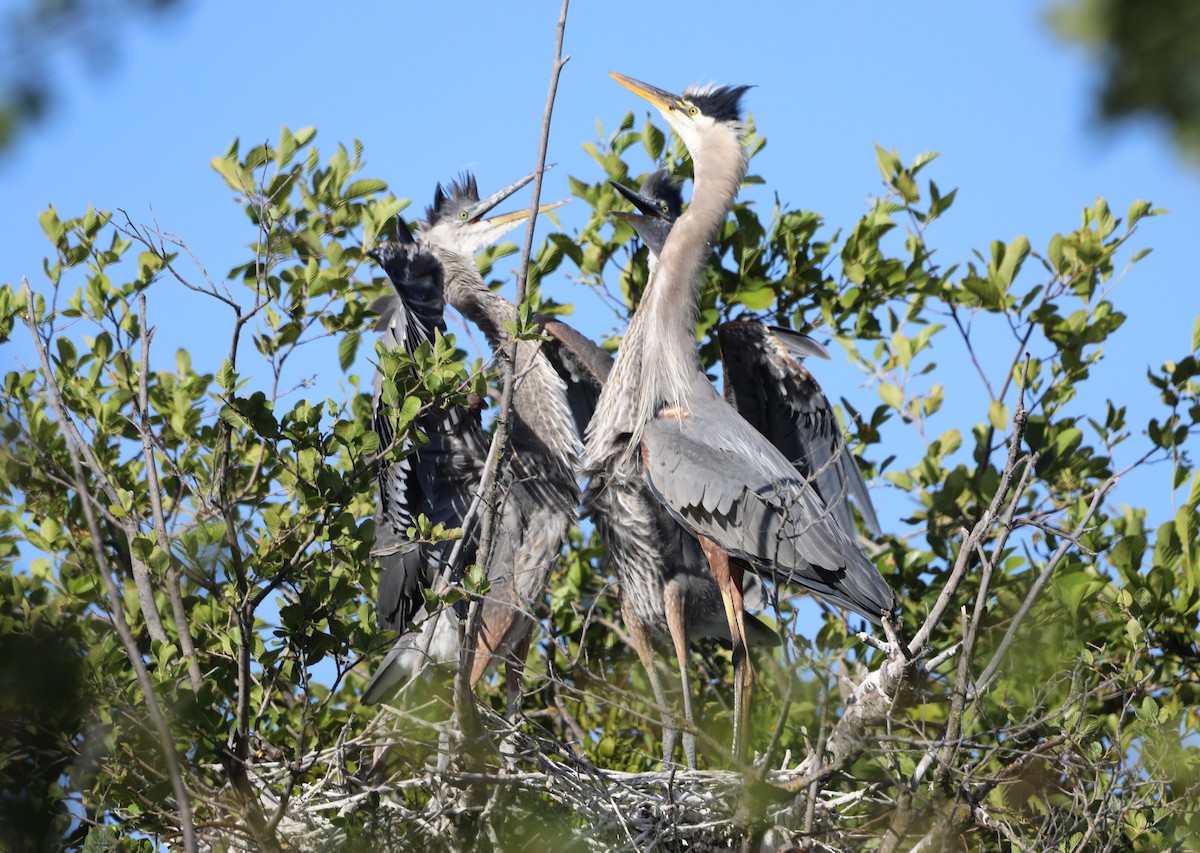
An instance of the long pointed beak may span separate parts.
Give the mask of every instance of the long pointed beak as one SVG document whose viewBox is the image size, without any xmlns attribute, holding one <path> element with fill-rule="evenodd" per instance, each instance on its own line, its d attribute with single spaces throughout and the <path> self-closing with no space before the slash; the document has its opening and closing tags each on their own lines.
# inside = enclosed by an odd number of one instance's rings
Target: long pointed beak
<svg viewBox="0 0 1200 853">
<path fill-rule="evenodd" d="M 652 199 L 614 180 L 608 181 L 617 192 L 634 205 L 641 214 L 651 219 L 668 220 L 659 205 Z M 619 215 L 621 212 L 613 212 Z"/>
<path fill-rule="evenodd" d="M 533 181 L 536 173 L 530 173 L 475 203 L 469 210 L 469 221 L 473 223 L 481 221 L 484 215 L 502 202 Z M 553 168 L 553 164 L 548 164 L 545 169 Z"/>
<path fill-rule="evenodd" d="M 493 227 L 499 227 L 519 223 L 529 218 L 531 212 L 527 209 L 523 209 L 503 214 L 481 220 L 475 220 Z M 536 209 L 539 215 L 553 210 L 565 205 L 568 201 L 557 201 L 557 202 L 541 205 Z"/>
<path fill-rule="evenodd" d="M 484 219 L 474 218 L 462 230 L 461 247 L 467 254 L 473 254 L 485 247 L 496 243 L 507 234 L 531 218 L 529 208 L 525 208 Z M 565 200 L 538 206 L 538 214 L 546 213 L 564 205 Z"/>
<path fill-rule="evenodd" d="M 629 90 L 642 97 L 661 110 L 668 110 L 673 108 L 681 101 L 679 96 L 616 72 L 609 72 L 611 77 Z"/>
<path fill-rule="evenodd" d="M 493 193 L 487 197 L 475 203 L 469 210 L 469 222 L 474 223 L 481 221 L 485 214 L 531 182 L 535 175 L 531 173 Z"/>
</svg>

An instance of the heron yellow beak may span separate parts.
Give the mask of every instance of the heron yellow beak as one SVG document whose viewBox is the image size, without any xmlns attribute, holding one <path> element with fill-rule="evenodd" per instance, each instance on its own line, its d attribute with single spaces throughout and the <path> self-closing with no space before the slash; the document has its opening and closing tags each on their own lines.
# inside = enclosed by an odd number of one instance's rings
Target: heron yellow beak
<svg viewBox="0 0 1200 853">
<path fill-rule="evenodd" d="M 530 214 L 528 208 L 519 210 L 487 218 L 484 222 L 491 226 L 502 226 L 511 223 L 523 221 L 529 218 Z M 556 209 L 566 204 L 566 201 L 560 201 L 543 205 L 538 207 L 537 211 L 539 215 Z"/>
<path fill-rule="evenodd" d="M 647 100 L 657 108 L 661 110 L 669 110 L 675 108 L 680 102 L 679 96 L 616 72 L 609 72 L 612 78 L 631 91 Z"/>
</svg>

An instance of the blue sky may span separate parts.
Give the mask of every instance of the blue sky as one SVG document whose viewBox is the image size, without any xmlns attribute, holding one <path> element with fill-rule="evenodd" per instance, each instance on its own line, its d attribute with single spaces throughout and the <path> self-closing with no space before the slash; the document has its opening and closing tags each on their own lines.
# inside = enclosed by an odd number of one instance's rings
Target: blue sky
<svg viewBox="0 0 1200 853">
<path fill-rule="evenodd" d="M 1146 125 L 1101 130 L 1092 119 L 1095 68 L 1079 52 L 1058 42 L 1044 22 L 1045 3 L 969 4 L 940 0 L 918 3 L 663 4 L 577 1 L 570 10 L 565 50 L 569 53 L 555 112 L 544 200 L 568 198 L 567 175 L 594 181 L 602 175 L 580 146 L 595 139 L 597 119 L 611 132 L 628 109 L 644 117 L 646 105 L 606 75 L 614 69 L 676 92 L 692 82 L 754 83 L 746 101 L 769 144 L 753 165 L 768 184 L 757 193 L 768 213 L 770 194 L 823 215 L 829 230 L 848 229 L 881 190 L 872 142 L 898 148 L 905 161 L 928 149 L 943 155 L 922 174 L 960 192 L 955 207 L 929 234 L 943 265 L 970 260 L 970 250 L 1025 233 L 1039 251 L 1054 233 L 1076 227 L 1082 207 L 1103 195 L 1121 215 L 1135 198 L 1149 199 L 1172 214 L 1144 223 L 1135 245 L 1156 250 L 1125 279 L 1113 299 L 1129 316 L 1099 376 L 1137 406 L 1153 404 L 1144 371 L 1186 351 L 1199 304 L 1192 257 L 1200 211 L 1198 175 L 1185 170 L 1164 137 Z M 216 278 L 242 260 L 255 234 L 208 163 L 239 136 L 246 147 L 278 136 L 280 126 L 316 125 L 323 154 L 357 138 L 366 146 L 366 176 L 385 178 L 395 193 L 426 204 L 435 184 L 471 167 L 484 193 L 532 169 L 550 68 L 558 3 L 194 4 L 156 23 L 138 19 L 119 24 L 117 62 L 101 75 L 72 53 L 48 61 L 61 89 L 58 108 L 0 161 L 0 224 L 6 237 L 0 259 L 0 281 L 40 283 L 46 244 L 35 216 L 52 202 L 63 216 L 79 214 L 88 206 L 125 209 L 138 223 L 151 220 L 182 236 Z M 194 350 L 198 369 L 216 369 L 221 315 L 200 313 L 178 287 L 154 290 L 150 312 L 159 328 L 153 357 L 169 364 L 176 346 Z M 869 411 L 879 397 L 850 366 L 835 364 L 819 367 L 828 391 Z M 960 377 L 963 397 L 951 399 L 935 428 L 967 430 L 986 415 L 969 377 Z M 1167 469 L 1161 466 L 1122 485 L 1117 499 L 1166 508 Z M 343 377 L 335 361 L 309 358 L 302 370 L 318 379 L 314 396 L 338 396 Z M 581 297 L 576 317 L 586 330 L 607 331 L 611 314 Z M 905 515 L 903 499 L 885 486 L 875 491 L 884 521 Z M 561 211 L 566 231 L 582 224 L 585 213 L 579 203 Z M 947 335 L 935 356 L 946 366 L 962 361 Z M 18 337 L 0 359 L 29 362 L 29 351 Z M 553 294 L 562 301 L 576 300 L 565 283 Z M 635 170 L 650 166 L 633 151 Z"/>
</svg>

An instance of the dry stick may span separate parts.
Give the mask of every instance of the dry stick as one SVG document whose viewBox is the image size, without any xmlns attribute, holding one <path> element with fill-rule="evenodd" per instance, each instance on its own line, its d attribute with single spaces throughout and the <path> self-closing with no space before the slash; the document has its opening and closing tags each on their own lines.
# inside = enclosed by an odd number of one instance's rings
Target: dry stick
<svg viewBox="0 0 1200 853">
<path fill-rule="evenodd" d="M 238 536 L 239 518 L 237 510 L 239 496 L 232 493 L 229 474 L 232 456 L 232 425 L 224 419 L 218 419 L 219 462 L 208 500 L 215 495 L 224 526 L 224 538 L 230 549 L 229 560 L 238 595 L 235 611 L 239 636 L 237 659 L 234 730 L 231 744 L 220 750 L 221 763 L 242 809 L 243 816 L 259 848 L 279 850 L 272 822 L 268 820 L 255 793 L 248 771 L 250 753 L 251 673 L 255 605 L 251 591 L 251 585 Z M 232 301 L 228 302 L 236 316 L 228 361 L 231 368 L 236 369 L 239 339 L 243 328 L 265 304 L 262 287 L 257 286 L 254 303 L 248 314 L 243 314 L 241 307 Z M 269 237 L 268 219 L 264 203 L 258 218 L 260 239 L 255 248 L 255 283 L 260 286 L 265 274 L 263 259 Z"/>
<path fill-rule="evenodd" d="M 133 541 L 138 532 L 135 524 L 128 520 L 118 522 L 101 507 L 107 521 L 120 528 L 125 534 L 130 545 L 129 558 L 140 610 L 151 639 L 166 644 L 168 638 L 155 602 L 153 581 L 149 569 L 136 555 L 132 547 Z M 113 506 L 121 504 L 118 492 L 88 442 L 84 439 L 74 421 L 67 416 L 60 424 L 68 445 L 73 445 L 86 461 L 87 468 L 93 473 L 96 483 Z M 49 385 L 54 383 L 53 374 L 40 337 L 34 325 L 30 325 L 30 330 L 42 356 L 43 370 Z M 22 278 L 22 287 L 27 297 L 28 323 L 33 323 L 34 298 L 27 279 Z M 66 406 L 59 396 L 63 414 L 66 415 Z"/>
<path fill-rule="evenodd" d="M 189 793 L 184 782 L 171 735 L 144 662 L 130 628 L 125 619 L 123 597 L 112 576 L 107 557 L 101 545 L 101 534 L 84 474 L 77 434 L 66 408 L 59 391 L 44 343 L 40 337 L 34 312 L 34 296 L 27 281 L 23 279 L 22 286 L 27 303 L 26 321 L 39 356 L 46 383 L 47 400 L 64 431 L 65 445 L 71 459 L 76 488 L 90 533 L 92 551 L 110 603 L 112 621 L 134 671 L 158 737 L 177 804 L 184 849 L 192 853 L 197 847 Z M 102 469 L 92 469 L 89 459 L 89 468 L 97 479 L 104 477 Z"/>
<path fill-rule="evenodd" d="M 142 441 L 147 483 L 155 527 L 159 538 L 159 546 L 168 554 L 167 592 L 182 653 L 187 664 L 189 678 L 194 691 L 198 693 L 202 685 L 202 677 L 181 593 L 179 567 L 170 549 L 152 437 L 148 384 L 150 343 L 154 332 L 148 328 L 145 291 L 138 293 L 141 343 L 141 368 L 138 373 L 137 397 L 140 419 L 138 428 Z"/>
<path fill-rule="evenodd" d="M 549 132 L 559 77 L 569 57 L 563 57 L 562 48 L 569 0 L 563 0 L 558 22 L 553 66 L 542 124 L 529 217 L 519 271 L 513 319 L 519 319 L 519 310 L 526 300 L 526 284 L 548 146 Z M 464 735 L 469 739 L 478 738 L 479 721 L 475 710 L 470 680 L 481 623 L 482 601 L 474 597 L 470 605 L 463 644 L 460 649 L 459 669 L 455 684 L 455 705 Z M 507 356 L 501 363 L 503 385 L 490 454 L 502 460 L 507 443 L 512 403 L 517 344 L 515 339 L 507 345 Z M 483 483 L 483 514 L 476 562 L 485 569 L 485 578 L 491 567 L 492 548 L 498 512 L 499 487 L 498 464 Z M 467 754 L 479 758 L 479 750 L 469 750 Z"/>
<path fill-rule="evenodd" d="M 1020 448 L 1028 420 L 1028 414 L 1023 405 L 1023 386 L 1012 418 L 1013 432 L 1010 440 L 1007 460 L 1001 475 L 1001 479 L 987 510 L 963 541 L 951 575 L 926 619 L 908 646 L 910 654 L 917 655 L 922 651 L 939 622 L 965 576 L 971 554 L 993 523 L 1007 493 L 1019 459 Z M 1027 475 L 1032 469 L 1032 464 L 1027 463 L 1021 483 L 1027 482 Z"/>
<path fill-rule="evenodd" d="M 1015 639 L 1016 632 L 1027 616 L 1037 596 L 1070 547 L 1077 544 L 1077 540 L 1085 531 L 1092 518 L 1099 509 L 1104 497 L 1115 485 L 1119 478 L 1118 474 L 1113 474 L 1094 492 L 1091 502 L 1071 536 L 1064 539 L 1035 581 L 1017 613 L 1014 617 L 993 657 L 979 678 L 974 693 L 978 695 L 984 692 L 995 676 L 999 666 Z"/>
<path fill-rule="evenodd" d="M 983 550 L 982 541 L 976 538 L 973 546 L 981 561 L 983 569 L 973 611 L 968 621 L 963 607 L 963 638 L 947 727 L 936 776 L 938 783 L 944 783 L 950 763 L 957 751 L 967 696 L 970 668 L 975 644 L 983 618 L 995 565 Z M 1016 508 L 1033 467 L 1032 462 L 1028 462 L 1005 517 L 1004 525 L 992 553 L 997 557 L 1001 557 Z M 1014 424 L 1024 421 L 1023 401 L 1018 399 L 1018 414 L 1014 418 Z"/>
<path fill-rule="evenodd" d="M 813 753 L 798 767 L 802 776 L 785 786 L 787 790 L 798 791 L 844 767 L 860 751 L 867 726 L 886 716 L 891 704 L 890 698 L 905 678 L 910 659 L 918 657 L 924 652 L 928 641 L 965 576 L 970 555 L 983 538 L 999 513 L 1017 465 L 1028 414 L 1023 408 L 1023 391 L 1013 418 L 1013 433 L 1000 483 L 986 512 L 965 536 L 951 576 L 926 620 L 905 649 L 890 632 L 886 661 L 859 684 L 842 717 L 829 733 L 826 748 L 832 758 L 826 763 L 821 755 Z M 1026 486 L 1032 465 L 1028 460 L 1020 484 Z M 1010 520 L 1020 493 L 1019 491 L 1006 515 Z"/>
<path fill-rule="evenodd" d="M 1003 526 L 992 550 L 994 554 L 1002 554 L 1009 535 L 1014 528 L 1014 519 L 1021 496 L 1025 493 L 1040 455 L 1036 452 L 1023 459 L 1025 465 L 1004 518 Z M 927 670 L 932 671 L 969 640 L 973 644 L 981 619 L 982 612 L 978 604 L 986 597 L 994 567 L 982 551 L 981 543 L 976 543 L 976 550 L 985 565 L 985 577 L 980 586 L 976 600 L 976 616 L 969 628 L 969 636 L 964 635 L 964 640 L 927 662 Z M 910 791 L 915 791 L 942 746 L 958 737 L 957 733 L 952 734 L 944 727 L 941 734 L 935 743 L 931 745 L 913 773 L 908 786 Z M 960 667 L 955 692 L 956 697 L 959 683 L 965 686 L 965 678 Z"/>
<path fill-rule="evenodd" d="M 823 753 L 825 745 L 829 694 L 828 680 L 823 680 L 819 701 L 819 726 L 817 742 L 815 752 L 819 755 Z M 819 792 L 819 780 L 814 779 L 808 789 L 803 828 L 803 832 L 806 837 L 812 837 L 815 814 L 816 798 Z"/>
</svg>

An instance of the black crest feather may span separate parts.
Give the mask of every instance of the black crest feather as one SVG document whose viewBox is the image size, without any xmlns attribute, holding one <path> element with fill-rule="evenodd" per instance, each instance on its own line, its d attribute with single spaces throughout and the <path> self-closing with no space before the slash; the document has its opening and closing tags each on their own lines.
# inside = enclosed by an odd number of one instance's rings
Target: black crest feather
<svg viewBox="0 0 1200 853">
<path fill-rule="evenodd" d="M 464 207 L 479 201 L 479 197 L 476 178 L 471 172 L 463 172 L 459 177 L 451 181 L 446 189 L 439 183 L 436 188 L 433 204 L 425 210 L 427 223 L 431 226 L 440 220 L 448 217 Z"/>
<path fill-rule="evenodd" d="M 744 85 L 740 86 L 716 86 L 690 87 L 683 93 L 682 98 L 698 107 L 703 114 L 717 121 L 740 121 L 742 116 L 741 97 L 752 87 Z"/>
</svg>

